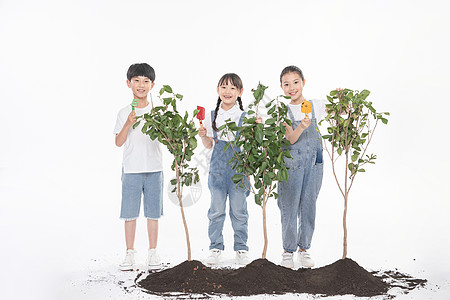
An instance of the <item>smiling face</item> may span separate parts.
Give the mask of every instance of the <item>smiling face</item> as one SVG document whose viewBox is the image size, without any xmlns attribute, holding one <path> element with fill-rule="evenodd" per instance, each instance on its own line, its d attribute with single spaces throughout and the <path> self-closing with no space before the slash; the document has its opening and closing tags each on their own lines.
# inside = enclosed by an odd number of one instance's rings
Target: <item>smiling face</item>
<svg viewBox="0 0 450 300">
<path fill-rule="evenodd" d="M 148 94 L 152 88 L 153 88 L 154 84 L 148 77 L 142 76 L 136 76 L 131 78 L 131 80 L 127 80 L 127 85 L 132 91 L 135 99 L 144 100 L 146 100 Z"/>
<path fill-rule="evenodd" d="M 237 100 L 237 98 L 241 96 L 243 92 L 243 89 L 239 89 L 239 88 L 232 84 L 231 80 L 227 80 L 229 81 L 223 82 L 217 87 L 217 91 L 220 98 L 222 102 L 222 108 L 225 110 L 232 108 Z"/>
<path fill-rule="evenodd" d="M 300 104 L 304 99 L 302 93 L 305 82 L 305 80 L 302 81 L 301 76 L 296 72 L 290 72 L 283 75 L 281 81 L 281 87 L 283 90 L 285 95 L 291 97 L 291 104 Z"/>
</svg>

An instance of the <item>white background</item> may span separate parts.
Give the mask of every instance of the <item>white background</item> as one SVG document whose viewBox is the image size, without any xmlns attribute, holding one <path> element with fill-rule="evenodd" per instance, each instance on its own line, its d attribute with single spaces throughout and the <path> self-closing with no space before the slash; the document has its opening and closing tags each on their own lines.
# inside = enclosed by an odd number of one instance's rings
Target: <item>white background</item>
<svg viewBox="0 0 450 300">
<path fill-rule="evenodd" d="M 279 74 L 283 67 L 293 64 L 301 67 L 306 78 L 304 94 L 307 98 L 323 98 L 335 87 L 371 90 L 370 98 L 377 110 L 391 112 L 389 125 L 378 127 L 370 150 L 378 156 L 377 164 L 358 177 L 350 196 L 348 223 L 349 229 L 349 256 L 367 269 L 395 269 L 429 280 L 428 289 L 411 293 L 406 299 L 442 299 L 449 290 L 450 266 L 449 210 L 448 101 L 450 24 L 446 1 L 87 1 L 10 1 L 0 0 L 0 254 L 2 266 L 0 282 L 3 299 L 68 299 L 73 293 L 80 292 L 75 298 L 95 299 L 92 293 L 96 285 L 90 285 L 89 292 L 66 289 L 74 279 L 84 281 L 83 274 L 116 267 L 124 255 L 123 223 L 118 218 L 120 203 L 121 149 L 115 146 L 112 132 L 118 110 L 132 101 L 132 94 L 125 84 L 127 67 L 134 62 L 149 62 L 156 70 L 156 92 L 164 83 L 185 96 L 181 109 L 191 113 L 197 104 L 213 110 L 217 98 L 216 83 L 225 72 L 236 72 L 244 81 L 244 106 L 249 104 L 251 91 L 259 81 L 270 87 L 268 95 L 280 95 Z M 342 200 L 332 176 L 329 160 L 325 160 L 325 176 L 319 200 L 315 234 L 311 252 L 319 267 L 340 259 L 342 248 Z M 165 216 L 160 223 L 159 249 L 164 260 L 176 264 L 186 259 L 184 235 L 178 207 L 165 198 Z M 209 198 L 206 182 L 206 171 L 202 168 L 203 192 L 201 201 L 186 209 L 194 259 L 201 259 L 208 253 L 207 214 Z M 249 242 L 252 257 L 259 258 L 262 246 L 260 209 L 249 196 Z M 279 213 L 274 200 L 269 207 L 269 260 L 279 263 L 281 248 Z M 147 245 L 145 223 L 142 218 L 138 224 L 136 247 L 143 261 Z M 226 256 L 233 258 L 231 226 L 228 219 L 225 230 Z M 171 177 L 170 156 L 165 152 L 166 184 Z M 112 298 L 119 297 L 113 286 L 108 292 Z M 199 143 L 199 160 L 207 157 Z"/>
</svg>

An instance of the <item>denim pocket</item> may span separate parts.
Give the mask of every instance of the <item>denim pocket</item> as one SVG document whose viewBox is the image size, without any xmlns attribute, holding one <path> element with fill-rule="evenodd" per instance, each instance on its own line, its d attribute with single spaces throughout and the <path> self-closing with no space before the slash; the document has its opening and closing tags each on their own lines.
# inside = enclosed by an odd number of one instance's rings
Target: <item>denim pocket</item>
<svg viewBox="0 0 450 300">
<path fill-rule="evenodd" d="M 323 149 L 317 149 L 316 158 L 315 164 L 317 165 L 318 164 L 323 164 Z"/>
</svg>

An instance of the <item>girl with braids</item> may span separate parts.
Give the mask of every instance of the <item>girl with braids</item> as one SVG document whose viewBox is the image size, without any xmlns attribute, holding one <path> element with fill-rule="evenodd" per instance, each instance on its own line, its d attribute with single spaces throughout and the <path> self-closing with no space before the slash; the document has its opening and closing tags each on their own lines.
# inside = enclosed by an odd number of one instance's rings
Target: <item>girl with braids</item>
<svg viewBox="0 0 450 300">
<path fill-rule="evenodd" d="M 247 243 L 248 233 L 248 216 L 246 199 L 249 194 L 248 189 L 237 187 L 230 178 L 237 173 L 231 167 L 229 161 L 238 149 L 233 150 L 230 146 L 225 152 L 224 147 L 229 141 L 234 141 L 235 137 L 239 135 L 239 132 L 227 136 L 217 129 L 224 124 L 226 120 L 230 119 L 240 127 L 246 113 L 243 110 L 241 96 L 243 92 L 243 85 L 239 76 L 233 73 L 229 73 L 222 76 L 219 81 L 217 88 L 218 98 L 215 109 L 205 116 L 204 127 L 199 129 L 199 134 L 205 147 L 209 149 L 213 148 L 213 152 L 211 158 L 208 184 L 211 194 L 211 204 L 208 213 L 209 222 L 208 233 L 210 240 L 210 254 L 205 260 L 206 264 L 214 265 L 219 263 L 224 247 L 224 242 L 222 232 L 226 214 L 226 201 L 228 195 L 230 208 L 229 213 L 234 233 L 234 251 L 236 251 L 236 259 L 239 264 L 245 265 L 250 262 Z"/>
</svg>

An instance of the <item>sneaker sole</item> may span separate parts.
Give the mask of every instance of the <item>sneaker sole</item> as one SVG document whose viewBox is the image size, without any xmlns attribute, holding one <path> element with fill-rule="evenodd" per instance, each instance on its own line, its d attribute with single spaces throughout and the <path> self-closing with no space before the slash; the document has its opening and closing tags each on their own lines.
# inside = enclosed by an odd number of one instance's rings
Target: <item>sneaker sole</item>
<svg viewBox="0 0 450 300">
<path fill-rule="evenodd" d="M 237 264 L 242 265 L 246 265 L 250 263 L 251 261 L 252 260 L 248 260 L 242 261 L 237 258 L 235 259 L 237 263 Z"/>
<path fill-rule="evenodd" d="M 281 264 L 281 266 L 286 268 L 293 269 L 294 267 L 294 265 L 285 265 Z"/>
<path fill-rule="evenodd" d="M 134 265 L 130 266 L 119 266 L 119 269 L 122 271 L 133 271 L 135 269 Z"/>
<path fill-rule="evenodd" d="M 157 264 L 159 265 L 147 265 L 148 269 L 152 270 L 159 269 L 160 269 L 164 266 L 161 264 Z"/>
</svg>

